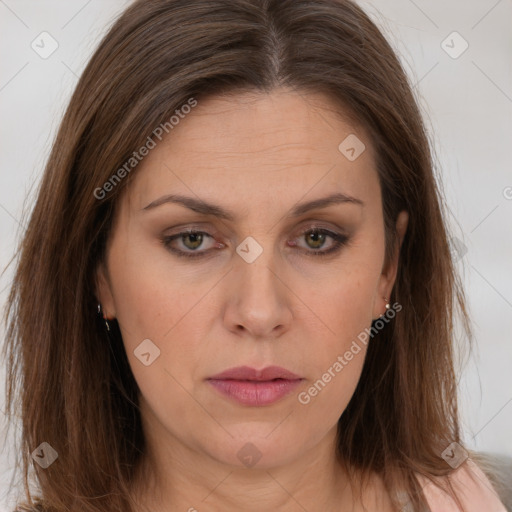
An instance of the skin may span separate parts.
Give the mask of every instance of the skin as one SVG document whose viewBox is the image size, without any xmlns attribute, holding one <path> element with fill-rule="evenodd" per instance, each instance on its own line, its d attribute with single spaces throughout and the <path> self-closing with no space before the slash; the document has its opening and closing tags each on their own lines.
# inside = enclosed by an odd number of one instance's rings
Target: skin
<svg viewBox="0 0 512 512">
<path fill-rule="evenodd" d="M 366 351 L 365 347 L 305 406 L 296 396 L 317 381 L 384 310 L 396 277 L 398 257 L 384 261 L 384 227 L 380 189 L 371 142 L 362 128 L 349 124 L 327 97 L 278 89 L 267 95 L 258 91 L 202 100 L 144 160 L 119 203 L 105 263 L 97 268 L 97 295 L 107 317 L 118 319 L 131 368 L 141 391 L 141 414 L 148 446 L 143 468 L 133 490 L 140 511 L 244 511 L 364 510 L 335 457 L 336 426 L 358 383 Z M 238 404 L 219 394 L 205 379 L 226 369 L 243 365 L 259 368 L 277 364 L 305 378 L 298 390 L 271 405 L 256 407 Z M 200 198 L 231 210 L 237 216 L 233 222 L 199 214 L 177 204 L 167 203 L 145 210 L 146 205 L 170 193 Z M 326 196 L 338 191 L 361 200 L 365 204 L 343 203 L 311 211 L 292 219 L 285 216 L 297 204 Z M 190 252 L 201 251 L 207 255 L 196 259 L 175 256 L 162 242 L 162 237 L 182 232 L 187 226 L 208 233 L 202 243 L 186 237 L 172 241 L 172 247 Z M 309 253 L 336 245 L 328 235 L 322 243 L 307 235 L 314 226 L 349 236 L 348 243 L 324 258 Z M 379 511 L 392 510 L 381 482 L 375 477 L 364 491 L 365 505 Z M 337 147 L 350 134 L 356 134 L 367 148 L 355 161 L 349 161 Z M 248 235 L 254 238 L 264 251 L 253 263 L 247 263 L 235 250 Z M 145 367 L 133 352 L 148 337 L 160 350 L 160 356 Z M 236 454 L 248 443 L 254 445 L 262 458 L 252 468 L 243 464 Z M 407 212 L 401 212 L 396 223 L 401 243 L 407 227 Z"/>
</svg>

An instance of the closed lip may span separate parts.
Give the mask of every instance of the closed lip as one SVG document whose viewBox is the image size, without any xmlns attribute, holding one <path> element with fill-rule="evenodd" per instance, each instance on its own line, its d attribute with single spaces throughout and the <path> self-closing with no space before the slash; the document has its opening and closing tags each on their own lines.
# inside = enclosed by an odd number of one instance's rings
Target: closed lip
<svg viewBox="0 0 512 512">
<path fill-rule="evenodd" d="M 220 373 L 208 378 L 208 380 L 230 380 L 253 381 L 270 381 L 275 379 L 296 380 L 302 379 L 300 376 L 284 368 L 277 366 L 269 366 L 260 370 L 247 366 L 240 366 L 238 367 L 230 368 Z"/>
</svg>

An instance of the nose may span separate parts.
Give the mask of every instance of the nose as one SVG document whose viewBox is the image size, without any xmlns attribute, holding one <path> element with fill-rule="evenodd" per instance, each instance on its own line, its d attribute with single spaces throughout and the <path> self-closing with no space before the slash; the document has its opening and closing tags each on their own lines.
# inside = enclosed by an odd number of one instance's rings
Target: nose
<svg viewBox="0 0 512 512">
<path fill-rule="evenodd" d="M 224 321 L 227 328 L 238 335 L 245 334 L 255 338 L 263 339 L 276 338 L 288 329 L 293 318 L 290 301 L 292 293 L 286 282 L 286 277 L 283 270 L 276 267 L 272 252 L 265 249 L 256 260 L 250 263 L 239 256 L 235 255 L 234 267 L 229 274 L 230 283 L 224 315 Z"/>
</svg>

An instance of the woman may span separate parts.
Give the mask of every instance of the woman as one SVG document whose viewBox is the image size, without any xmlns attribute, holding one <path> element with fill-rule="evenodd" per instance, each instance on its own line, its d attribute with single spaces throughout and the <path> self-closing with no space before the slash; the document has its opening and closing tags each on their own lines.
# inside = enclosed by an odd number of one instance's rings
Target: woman
<svg viewBox="0 0 512 512">
<path fill-rule="evenodd" d="M 19 510 L 71 511 L 320 510 L 389 511 L 504 510 L 487 479 L 464 448 L 460 437 L 452 347 L 453 315 L 460 312 L 468 337 L 470 333 L 462 289 L 454 272 L 429 146 L 418 108 L 398 59 L 378 29 L 356 5 L 346 0 L 207 1 L 139 0 L 129 7 L 107 34 L 82 75 L 59 130 L 23 242 L 8 309 L 9 411 L 20 394 L 24 475 L 33 467 L 40 489 Z"/>
</svg>

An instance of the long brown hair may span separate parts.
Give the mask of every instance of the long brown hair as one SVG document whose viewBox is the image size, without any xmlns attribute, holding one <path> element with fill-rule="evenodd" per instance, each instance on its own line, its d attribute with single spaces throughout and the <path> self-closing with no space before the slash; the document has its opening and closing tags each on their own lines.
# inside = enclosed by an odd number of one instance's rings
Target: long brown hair
<svg viewBox="0 0 512 512">
<path fill-rule="evenodd" d="M 378 334 L 378 342 L 370 343 L 358 387 L 338 423 L 338 453 L 341 461 L 365 474 L 380 473 L 397 507 L 401 506 L 396 496 L 402 491 L 417 511 L 426 505 L 415 473 L 430 477 L 447 475 L 451 469 L 440 455 L 451 442 L 460 442 L 453 351 L 454 314 L 459 313 L 467 340 L 471 338 L 463 290 L 454 269 L 445 222 L 444 201 L 438 186 L 428 137 L 412 89 L 395 53 L 377 27 L 359 7 L 348 0 L 140 0 L 131 5 L 113 25 L 90 60 L 77 85 L 58 132 L 19 251 L 17 267 L 6 310 L 7 338 L 4 349 L 8 366 L 7 399 L 9 419 L 18 411 L 22 419 L 21 450 L 27 507 L 35 504 L 27 481 L 34 468 L 43 511 L 131 511 L 130 485 L 145 449 L 138 406 L 138 388 L 126 358 L 120 332 L 114 321 L 109 339 L 96 312 L 95 271 L 104 254 L 118 199 L 137 171 L 135 164 L 98 199 L 98 191 L 171 116 L 192 98 L 199 102 L 210 95 L 253 90 L 269 92 L 281 85 L 302 92 L 324 93 L 367 130 L 375 151 L 384 209 L 387 259 L 395 246 L 394 224 L 401 209 L 409 213 L 408 229 L 401 248 L 399 268 L 390 303 L 398 302 L 404 310 Z M 58 452 L 57 462 L 42 470 L 29 455 L 44 441 Z"/>
</svg>

